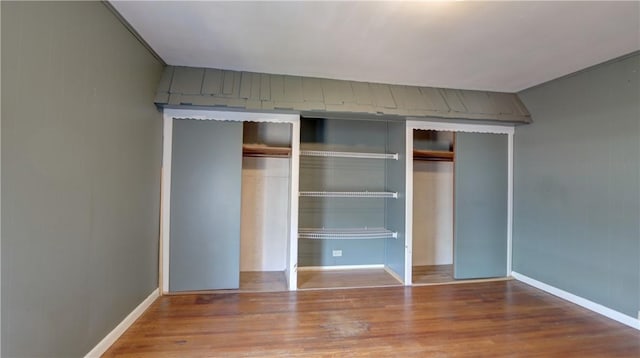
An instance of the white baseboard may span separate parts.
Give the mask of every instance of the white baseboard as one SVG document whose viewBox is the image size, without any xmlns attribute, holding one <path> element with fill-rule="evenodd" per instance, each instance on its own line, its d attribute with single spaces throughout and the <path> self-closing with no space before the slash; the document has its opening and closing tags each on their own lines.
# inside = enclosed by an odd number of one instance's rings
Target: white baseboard
<svg viewBox="0 0 640 358">
<path fill-rule="evenodd" d="M 110 347 L 145 311 L 159 296 L 159 289 L 156 289 L 143 301 L 120 323 L 97 344 L 90 352 L 86 354 L 85 358 L 98 358 L 107 351 Z"/>
<path fill-rule="evenodd" d="M 568 292 L 549 285 L 526 276 L 516 272 L 512 272 L 511 276 L 517 280 L 556 296 L 614 320 L 633 328 L 640 330 L 640 320 L 604 306 Z"/>
<path fill-rule="evenodd" d="M 399 282 L 404 284 L 404 281 L 397 273 L 387 266 L 384 266 L 385 271 L 390 275 L 393 277 Z"/>
<path fill-rule="evenodd" d="M 296 269 L 299 271 L 318 271 L 339 270 L 344 270 L 367 269 L 381 269 L 385 267 L 384 264 L 374 264 L 372 265 L 348 265 L 326 266 L 300 266 Z"/>
</svg>

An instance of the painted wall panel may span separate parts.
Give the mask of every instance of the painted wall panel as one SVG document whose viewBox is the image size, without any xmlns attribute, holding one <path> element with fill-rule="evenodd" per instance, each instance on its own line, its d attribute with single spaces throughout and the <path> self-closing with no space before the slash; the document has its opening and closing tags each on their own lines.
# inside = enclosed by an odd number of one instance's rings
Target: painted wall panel
<svg viewBox="0 0 640 358">
<path fill-rule="evenodd" d="M 487 92 L 477 91 L 460 91 L 467 109 L 472 112 L 475 113 L 490 114 L 495 107 L 495 102 L 491 100 Z"/>
<path fill-rule="evenodd" d="M 436 112 L 449 112 L 449 107 L 438 89 L 421 87 L 420 90 L 423 96 L 424 100 L 426 104 L 427 109 Z"/>
<path fill-rule="evenodd" d="M 2 2 L 2 229 L 2 357 L 64 357 L 83 356 L 120 322 L 157 287 L 160 174 L 162 126 L 161 116 L 152 103 L 162 72 L 162 65 L 131 34 L 105 6 L 98 2 Z"/>
<path fill-rule="evenodd" d="M 218 69 L 206 69 L 204 75 L 202 86 L 202 94 L 209 94 L 214 95 L 222 93 L 223 71 Z"/>
<path fill-rule="evenodd" d="M 175 69 L 174 67 L 169 67 L 164 71 L 163 70 L 162 75 L 159 83 L 158 88 L 170 88 L 172 79 L 173 79 L 173 73 Z M 167 101 L 169 95 L 167 91 L 161 92 L 163 91 L 159 91 L 158 93 L 157 91 L 157 96 L 160 96 L 166 99 L 164 100 Z M 157 98 L 155 101 L 158 102 Z"/>
<path fill-rule="evenodd" d="M 271 99 L 275 102 L 280 102 L 284 101 L 284 76 L 280 75 L 271 76 L 270 84 L 271 88 Z"/>
<path fill-rule="evenodd" d="M 271 91 L 270 76 L 266 74 L 260 74 L 260 99 L 263 101 L 270 101 L 271 99 Z"/>
<path fill-rule="evenodd" d="M 396 108 L 403 108 L 412 109 L 410 105 L 410 100 L 407 96 L 407 92 L 405 86 L 397 85 L 390 85 L 388 87 L 392 95 L 393 99 L 396 104 Z M 411 87 L 416 89 L 418 87 Z"/>
<path fill-rule="evenodd" d="M 393 96 L 397 99 L 399 97 L 404 98 L 404 107 L 408 109 L 418 109 L 423 110 L 430 109 L 422 94 L 419 87 L 409 86 L 402 86 L 403 91 L 401 96 Z"/>
<path fill-rule="evenodd" d="M 507 206 L 508 184 L 508 139 L 506 134 L 471 133 L 460 132 L 456 134 L 454 189 L 454 275 L 455 279 L 474 278 L 501 277 L 507 275 Z"/>
<path fill-rule="evenodd" d="M 640 165 L 640 54 L 635 54 L 522 92 L 520 96 L 536 118 L 534 125 L 515 128 L 514 270 L 530 277 L 636 318 L 640 307 Z"/>
<path fill-rule="evenodd" d="M 225 70 L 223 73 L 223 77 L 222 94 L 227 95 L 231 95 L 235 92 L 239 92 L 239 84 L 240 83 L 236 84 L 237 76 L 239 80 L 240 73 L 235 71 L 231 71 Z"/>
<path fill-rule="evenodd" d="M 204 69 L 200 68 L 182 67 L 175 67 L 170 93 L 179 93 L 187 95 L 191 95 L 200 94 L 202 89 L 202 83 L 205 72 Z"/>
<path fill-rule="evenodd" d="M 242 98 L 247 99 L 251 98 L 252 83 L 253 79 L 252 73 L 246 72 L 241 72 L 240 75 L 240 90 L 239 97 Z"/>
<path fill-rule="evenodd" d="M 250 97 L 248 97 L 252 100 L 259 101 L 260 97 L 260 89 L 261 77 L 260 75 L 255 73 L 251 73 L 250 75 L 251 79 L 251 85 L 250 83 L 251 88 Z"/>
<path fill-rule="evenodd" d="M 372 90 L 374 100 L 374 104 L 376 107 L 391 108 L 396 108 L 396 103 L 390 90 L 389 86 L 382 84 L 370 84 L 370 87 Z"/>
<path fill-rule="evenodd" d="M 490 93 L 490 97 L 495 105 L 499 113 L 504 114 L 512 114 L 517 113 L 518 110 L 514 102 L 514 97 L 510 96 L 500 93 Z"/>
<path fill-rule="evenodd" d="M 297 76 L 284 76 L 284 101 L 294 103 L 298 103 L 303 101 L 302 92 L 302 78 Z"/>
<path fill-rule="evenodd" d="M 299 245 L 299 259 L 298 263 L 299 267 L 310 266 L 328 266 L 351 265 L 382 265 L 385 261 L 384 252 L 386 239 L 363 239 L 361 240 L 300 240 Z M 332 257 L 332 250 L 342 250 L 342 257 Z"/>
<path fill-rule="evenodd" d="M 448 89 L 443 89 L 439 91 L 443 94 L 443 96 L 446 102 L 451 111 L 459 113 L 464 113 L 468 111 L 460 96 L 460 91 L 456 90 Z"/>
<path fill-rule="evenodd" d="M 319 79 L 313 78 L 309 78 L 303 77 L 302 80 L 303 94 L 303 98 L 305 102 L 314 102 L 323 103 L 324 101 L 321 84 Z"/>
<path fill-rule="evenodd" d="M 323 89 L 324 100 L 328 104 L 342 104 L 346 102 L 355 102 L 355 99 L 353 95 L 353 91 L 349 82 L 347 81 L 338 81 L 322 79 L 321 82 Z"/>
<path fill-rule="evenodd" d="M 405 216 L 406 194 L 405 188 L 406 182 L 406 156 L 405 152 L 406 146 L 406 126 L 404 122 L 388 122 L 386 134 L 387 136 L 387 145 L 386 152 L 391 153 L 399 153 L 399 160 L 386 160 L 386 186 L 388 191 L 398 192 L 398 199 L 386 199 L 385 208 L 386 224 L 387 228 L 397 233 L 397 239 L 387 239 L 385 242 L 385 266 L 389 269 L 397 274 L 400 278 L 404 278 L 405 274 Z"/>
<path fill-rule="evenodd" d="M 252 83 L 252 102 L 232 102 L 241 108 L 271 111 L 279 109 L 319 112 L 313 116 L 323 117 L 325 113 L 384 115 L 404 117 L 426 118 L 435 116 L 444 118 L 500 121 L 514 123 L 530 123 L 530 116 L 516 94 L 431 88 L 304 77 L 264 74 L 252 74 L 260 78 L 260 98 L 255 97 L 256 79 Z M 210 99 L 182 101 L 183 97 L 172 95 L 178 94 L 187 96 L 196 95 L 203 97 L 238 99 L 248 99 L 248 89 L 244 88 L 247 82 L 240 79 L 240 73 L 209 69 L 178 70 L 169 65 L 164 74 L 174 81 L 162 81 L 159 86 L 155 100 L 158 105 L 195 105 L 195 103 L 216 103 L 207 105 L 225 106 L 225 102 Z M 209 88 L 209 75 L 218 73 L 233 74 L 233 90 L 227 87 L 225 92 L 221 93 L 217 84 L 219 80 L 211 80 L 213 88 Z M 201 94 L 193 93 L 193 89 L 202 85 L 203 89 Z M 505 110 L 505 103 L 510 107 L 516 107 L 517 111 Z M 175 91 L 180 87 L 185 87 L 185 93 Z M 493 95 L 500 96 L 500 101 L 495 101 Z M 231 86 L 231 81 L 226 81 L 224 86 Z M 198 72 L 206 78 L 198 78 Z M 507 98 L 513 99 L 510 104 Z"/>
<path fill-rule="evenodd" d="M 242 122 L 233 122 L 186 120 L 174 120 L 173 129 L 171 192 L 171 226 L 169 287 L 170 291 L 182 291 L 239 288 L 242 161 Z"/>
<path fill-rule="evenodd" d="M 354 92 L 356 103 L 360 104 L 369 105 L 373 105 L 372 94 L 371 89 L 368 83 L 358 82 L 353 82 L 352 85 Z"/>
</svg>

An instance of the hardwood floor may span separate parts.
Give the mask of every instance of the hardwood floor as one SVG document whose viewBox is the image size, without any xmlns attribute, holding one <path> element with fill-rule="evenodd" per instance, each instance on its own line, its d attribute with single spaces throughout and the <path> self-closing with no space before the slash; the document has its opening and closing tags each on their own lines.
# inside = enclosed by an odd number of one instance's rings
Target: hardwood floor
<svg viewBox="0 0 640 358">
<path fill-rule="evenodd" d="M 283 271 L 241 271 L 240 276 L 239 289 L 233 289 L 208 290 L 196 291 L 181 291 L 168 293 L 168 295 L 202 294 L 240 293 L 278 292 L 288 291 L 285 275 Z"/>
<path fill-rule="evenodd" d="M 298 270 L 298 289 L 304 289 L 335 288 L 377 287 L 382 286 L 397 286 L 402 284 L 385 270 L 381 268 L 379 269 L 361 269 L 339 270 Z"/>
<path fill-rule="evenodd" d="M 262 271 L 258 272 L 248 271 L 242 271 L 240 274 L 240 291 L 253 292 L 280 292 L 288 290 L 285 276 L 283 271 Z"/>
<path fill-rule="evenodd" d="M 388 287 L 368 289 L 319 290 L 271 293 L 241 293 L 170 296 L 160 297 L 106 353 L 106 357 L 353 357 L 640 357 L 640 332 L 516 281 L 498 281 L 449 285 L 406 287 Z"/>
<path fill-rule="evenodd" d="M 432 265 L 428 266 L 412 266 L 412 282 L 416 284 L 439 283 L 450 282 L 454 281 L 453 272 L 453 265 Z"/>
</svg>

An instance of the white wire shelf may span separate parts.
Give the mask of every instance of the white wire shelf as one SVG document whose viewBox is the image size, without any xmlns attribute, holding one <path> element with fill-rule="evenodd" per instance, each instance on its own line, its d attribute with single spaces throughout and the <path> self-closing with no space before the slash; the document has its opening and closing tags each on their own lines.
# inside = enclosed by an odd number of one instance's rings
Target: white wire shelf
<svg viewBox="0 0 640 358">
<path fill-rule="evenodd" d="M 397 239 L 397 233 L 384 228 L 344 228 L 338 229 L 316 228 L 300 228 L 298 232 L 299 238 L 306 239 L 387 239 Z"/>
<path fill-rule="evenodd" d="M 367 159 L 389 159 L 398 160 L 398 153 L 377 153 L 355 152 L 324 151 L 310 150 L 301 150 L 300 153 L 301 156 L 326 157 L 354 158 Z"/>
<path fill-rule="evenodd" d="M 368 191 L 356 192 L 343 192 L 321 191 L 303 191 L 299 192 L 299 197 L 314 197 L 337 198 L 397 198 L 398 196 L 397 192 L 372 192 Z"/>
</svg>

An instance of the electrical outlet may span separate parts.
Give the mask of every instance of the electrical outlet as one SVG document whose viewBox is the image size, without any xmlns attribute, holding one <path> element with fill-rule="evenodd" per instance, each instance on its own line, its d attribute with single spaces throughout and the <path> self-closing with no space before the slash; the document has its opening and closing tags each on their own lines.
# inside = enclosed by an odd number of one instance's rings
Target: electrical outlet
<svg viewBox="0 0 640 358">
<path fill-rule="evenodd" d="M 333 250 L 332 252 L 332 256 L 335 257 L 341 257 L 342 255 L 342 250 Z"/>
</svg>

